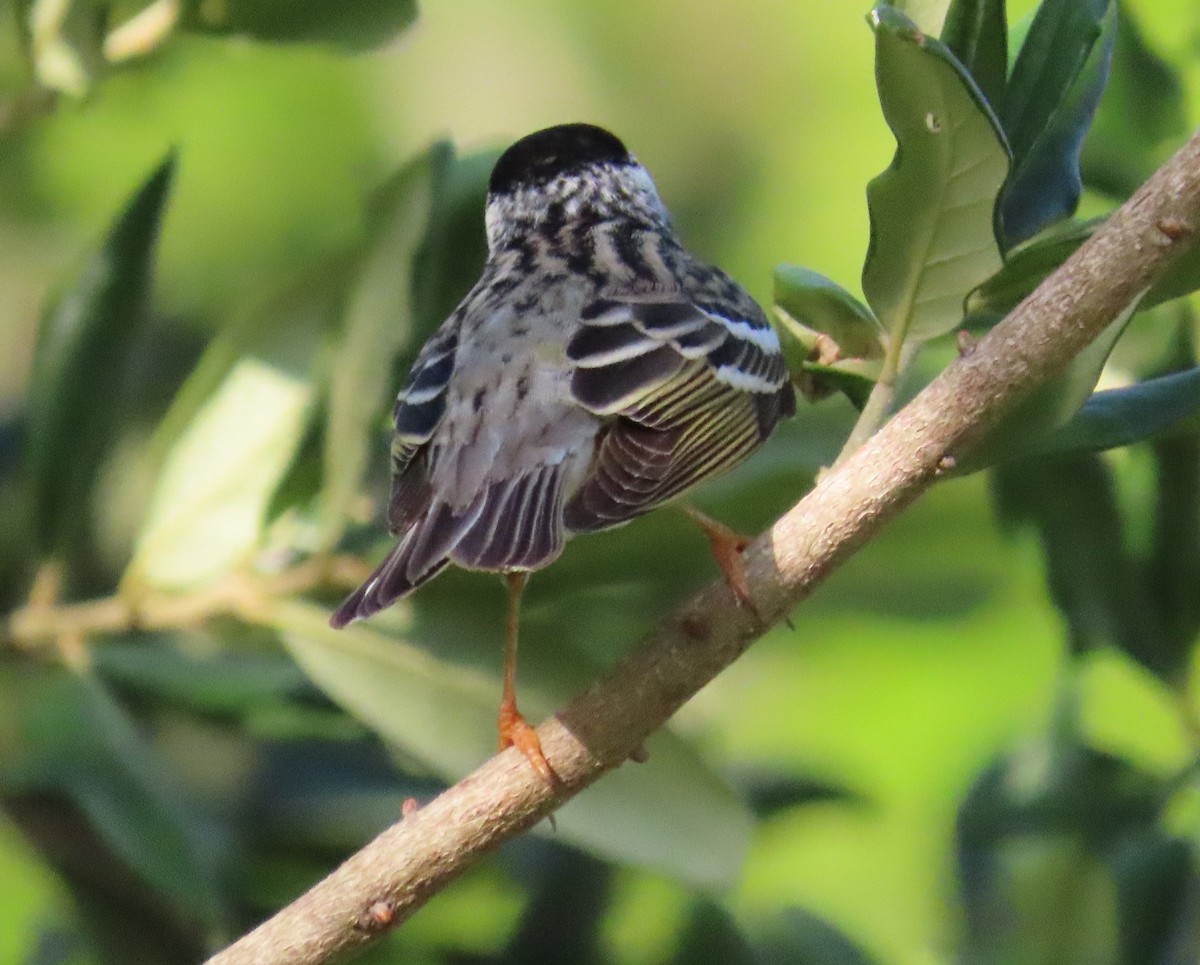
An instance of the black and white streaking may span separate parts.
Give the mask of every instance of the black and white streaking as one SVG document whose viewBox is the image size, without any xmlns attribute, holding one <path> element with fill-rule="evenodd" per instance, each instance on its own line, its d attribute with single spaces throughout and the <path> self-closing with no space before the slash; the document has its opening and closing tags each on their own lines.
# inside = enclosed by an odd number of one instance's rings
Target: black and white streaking
<svg viewBox="0 0 1200 965">
<path fill-rule="evenodd" d="M 331 617 L 337 627 L 380 611 L 433 577 L 451 562 L 466 568 L 510 573 L 539 569 L 558 557 L 568 536 L 623 524 L 745 460 L 796 405 L 776 334 L 756 303 L 727 275 L 684 249 L 648 173 L 615 136 L 593 125 L 571 124 L 540 131 L 517 142 L 500 157 L 491 176 L 486 212 L 489 254 L 480 280 L 421 351 L 396 402 L 389 526 L 400 541 L 373 574 Z"/>
</svg>

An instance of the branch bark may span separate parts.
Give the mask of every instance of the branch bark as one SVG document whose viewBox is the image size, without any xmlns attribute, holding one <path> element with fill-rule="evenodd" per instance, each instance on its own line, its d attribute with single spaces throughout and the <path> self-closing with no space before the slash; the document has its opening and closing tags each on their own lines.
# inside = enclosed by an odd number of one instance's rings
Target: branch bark
<svg viewBox="0 0 1200 965">
<path fill-rule="evenodd" d="M 1200 136 L 1196 135 L 1053 275 L 966 355 L 948 368 L 876 434 L 832 472 L 746 551 L 747 577 L 760 613 L 770 624 L 780 619 L 855 551 L 929 487 L 989 426 L 1035 387 L 1056 375 L 1190 244 L 1200 221 Z M 504 841 L 530 827 L 575 794 L 624 761 L 689 698 L 740 655 L 765 629 L 735 602 L 725 585 L 714 583 L 668 618 L 612 671 L 538 729 L 543 747 L 562 784 L 549 789 L 516 751 L 503 752 L 424 807 L 387 830 L 296 901 L 210 961 L 209 965 L 317 965 L 405 920 L 428 899 Z"/>
</svg>

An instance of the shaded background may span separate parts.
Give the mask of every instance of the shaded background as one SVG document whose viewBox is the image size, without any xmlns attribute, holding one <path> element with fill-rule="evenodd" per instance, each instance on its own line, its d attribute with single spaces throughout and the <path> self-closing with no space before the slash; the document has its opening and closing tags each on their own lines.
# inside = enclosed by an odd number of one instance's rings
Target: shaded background
<svg viewBox="0 0 1200 965">
<path fill-rule="evenodd" d="M 160 409 L 210 334 L 288 277 L 362 236 L 365 198 L 400 163 L 443 136 L 462 154 L 495 149 L 536 128 L 572 119 L 596 122 L 617 132 L 651 170 L 689 245 L 729 270 L 766 305 L 773 266 L 784 261 L 811 266 L 855 291 L 869 232 L 863 188 L 890 160 L 894 144 L 878 112 L 863 5 L 832 0 L 708 1 L 429 0 L 412 30 L 380 49 L 354 56 L 318 46 L 270 46 L 220 38 L 178 37 L 163 52 L 109 78 L 80 102 L 65 101 L 45 118 L 0 133 L 0 418 L 20 408 L 40 308 L 139 181 L 172 144 L 179 152 L 178 181 L 162 234 L 156 302 L 163 342 L 143 372 Z M 831 579 L 795 616 L 795 629 L 778 628 L 681 712 L 676 723 L 717 771 L 739 780 L 767 773 L 847 791 L 771 814 L 758 825 L 739 882 L 712 899 L 750 930 L 797 905 L 830 920 L 881 961 L 916 965 L 944 958 L 957 930 L 952 827 L 965 791 L 993 756 L 1042 734 L 1052 715 L 1064 644 L 1033 537 L 999 533 L 984 477 L 942 485 Z M 534 581 L 529 601 L 537 648 L 561 643 L 554 596 L 580 586 L 649 586 L 632 630 L 642 629 L 675 596 L 712 575 L 700 539 L 671 519 L 645 522 L 645 532 L 596 537 L 600 549 L 571 548 L 560 575 Z M 1189 745 L 1168 698 L 1145 672 L 1112 651 L 1091 655 L 1080 683 L 1085 733 L 1092 743 L 1166 775 L 1186 763 Z M 713 487 L 703 505 L 752 530 L 797 498 L 853 419 L 846 403 L 830 400 L 806 411 L 762 453 L 751 490 L 734 479 Z M 512 862 L 493 862 L 434 901 L 396 939 L 407 961 L 436 961 L 439 947 L 493 952 L 510 939 L 525 901 Z M 610 960 L 631 965 L 668 960 L 693 906 L 694 892 L 653 873 L 626 871 L 616 877 L 614 904 L 601 923 Z M 0 962 L 26 962 L 35 933 L 76 913 L 61 884 L 16 830 L 0 818 Z M 1150 44 L 1182 71 L 1191 106 L 1200 103 L 1200 14 L 1192 0 L 1130 0 Z M 100 524 L 99 560 L 124 558 L 149 481 L 118 475 Z M 486 576 L 448 577 L 429 604 L 451 606 L 456 593 L 477 594 L 494 609 L 498 666 L 501 594 Z M 13 37 L 0 46 L 0 80 L 15 81 Z M 1137 502 L 1138 453 L 1119 453 L 1133 480 L 1123 498 Z M 601 650 L 618 653 L 638 635 L 623 624 Z M 1156 336 L 1133 333 L 1125 350 L 1132 357 Z M 1014 23 L 1033 3 L 1013 2 Z M 1108 377 L 1120 380 L 1120 355 Z"/>
</svg>

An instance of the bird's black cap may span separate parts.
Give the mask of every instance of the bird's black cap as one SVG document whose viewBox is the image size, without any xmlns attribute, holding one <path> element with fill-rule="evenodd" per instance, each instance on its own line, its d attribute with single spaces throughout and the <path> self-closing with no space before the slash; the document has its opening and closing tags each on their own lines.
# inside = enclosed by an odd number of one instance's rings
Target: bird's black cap
<svg viewBox="0 0 1200 965">
<path fill-rule="evenodd" d="M 491 175 L 489 190 L 490 194 L 506 194 L 518 189 L 546 183 L 561 175 L 576 173 L 597 164 L 628 165 L 634 161 L 622 142 L 614 135 L 597 126 L 577 123 L 551 127 L 526 136 L 507 149 L 498 160 Z"/>
</svg>

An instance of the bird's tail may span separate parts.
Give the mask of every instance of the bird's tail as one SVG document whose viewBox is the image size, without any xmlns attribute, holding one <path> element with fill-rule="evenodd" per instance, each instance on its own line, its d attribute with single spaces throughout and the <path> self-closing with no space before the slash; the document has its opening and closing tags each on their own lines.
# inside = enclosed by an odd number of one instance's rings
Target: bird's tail
<svg viewBox="0 0 1200 965">
<path fill-rule="evenodd" d="M 562 524 L 563 501 L 561 465 L 538 466 L 524 474 L 488 485 L 465 509 L 455 510 L 443 502 L 434 502 L 401 537 L 399 542 L 363 585 L 351 594 L 331 617 L 331 625 L 337 629 L 382 610 L 434 577 L 452 560 L 465 568 L 500 572 L 539 569 L 560 554 L 565 537 Z"/>
</svg>

